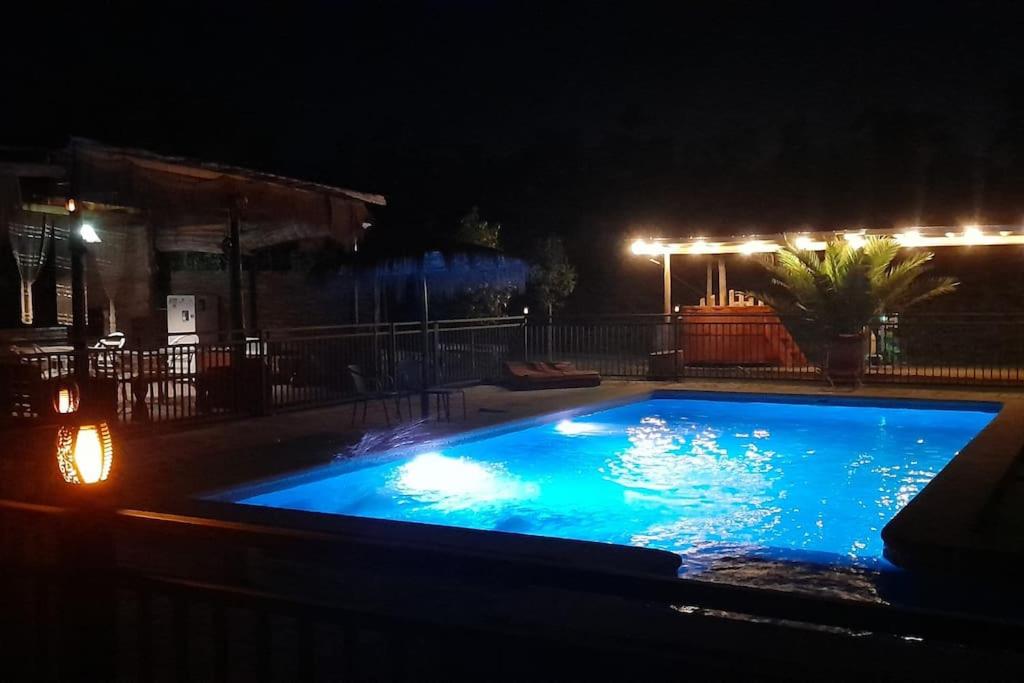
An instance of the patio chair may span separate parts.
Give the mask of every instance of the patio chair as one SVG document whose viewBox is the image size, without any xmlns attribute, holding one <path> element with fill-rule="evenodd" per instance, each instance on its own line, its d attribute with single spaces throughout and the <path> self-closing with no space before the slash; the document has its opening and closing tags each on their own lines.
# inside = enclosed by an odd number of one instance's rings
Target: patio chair
<svg viewBox="0 0 1024 683">
<path fill-rule="evenodd" d="M 356 396 L 352 403 L 353 407 L 351 421 L 354 425 L 359 405 L 363 407 L 362 416 L 363 424 L 366 420 L 369 401 L 379 400 L 384 411 L 386 422 L 390 427 L 390 416 L 387 404 L 389 400 L 394 400 L 398 420 L 401 421 L 401 401 L 403 397 L 407 399 L 410 418 L 412 414 L 410 393 L 386 388 L 387 382 L 381 378 L 372 376 L 363 372 L 359 365 L 352 364 L 347 367 L 352 386 Z"/>
<path fill-rule="evenodd" d="M 463 419 L 467 417 L 466 399 L 464 390 L 458 387 L 441 385 L 436 385 L 424 387 L 420 377 L 420 362 L 415 359 L 400 361 L 396 369 L 396 379 L 399 390 L 415 393 L 425 393 L 435 398 L 435 410 L 436 418 L 439 422 L 443 410 L 447 421 L 451 422 L 451 396 L 460 396 L 462 405 Z"/>
</svg>

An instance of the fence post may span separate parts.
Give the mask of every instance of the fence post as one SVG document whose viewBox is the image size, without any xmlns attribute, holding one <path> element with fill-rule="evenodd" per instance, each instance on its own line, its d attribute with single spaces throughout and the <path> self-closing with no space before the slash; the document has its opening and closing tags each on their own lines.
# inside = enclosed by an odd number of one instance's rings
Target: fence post
<svg viewBox="0 0 1024 683">
<path fill-rule="evenodd" d="M 679 346 L 679 331 L 681 316 L 677 315 L 672 316 L 672 339 L 673 369 L 674 379 L 677 383 L 680 379 Z"/>
<path fill-rule="evenodd" d="M 433 325 L 434 338 L 432 348 L 432 379 L 431 384 L 435 385 L 439 384 L 440 376 L 439 368 L 440 360 L 440 323 L 435 321 Z"/>
<path fill-rule="evenodd" d="M 523 361 L 526 362 L 529 360 L 529 344 L 528 321 L 528 315 L 524 315 L 522 324 L 523 344 Z"/>
<path fill-rule="evenodd" d="M 389 361 L 388 361 L 391 380 L 394 382 L 396 387 L 398 382 L 397 371 L 397 345 L 396 324 L 390 321 L 389 326 L 389 350 L 388 348 Z"/>
<path fill-rule="evenodd" d="M 546 353 L 547 362 L 553 362 L 553 305 L 549 302 L 547 305 L 547 325 L 545 333 Z"/>
<path fill-rule="evenodd" d="M 257 358 L 259 362 L 259 396 L 258 415 L 263 416 L 271 414 L 273 409 L 273 387 L 270 380 L 269 332 L 262 330 L 257 333 L 258 341 L 258 347 Z"/>
</svg>

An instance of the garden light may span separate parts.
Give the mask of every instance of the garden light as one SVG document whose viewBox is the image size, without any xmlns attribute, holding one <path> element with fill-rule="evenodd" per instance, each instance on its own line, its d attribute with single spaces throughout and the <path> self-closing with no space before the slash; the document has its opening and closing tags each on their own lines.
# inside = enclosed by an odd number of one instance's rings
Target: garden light
<svg viewBox="0 0 1024 683">
<path fill-rule="evenodd" d="M 52 404 L 55 412 L 62 415 L 72 414 L 78 411 L 80 400 L 80 392 L 77 383 L 76 382 L 60 383 L 55 388 L 52 398 Z"/>
<path fill-rule="evenodd" d="M 58 431 L 56 452 L 59 469 L 65 482 L 72 484 L 95 484 L 106 480 L 109 476 L 113 458 L 113 445 L 109 427 L 104 420 L 88 424 L 61 426 Z"/>
</svg>

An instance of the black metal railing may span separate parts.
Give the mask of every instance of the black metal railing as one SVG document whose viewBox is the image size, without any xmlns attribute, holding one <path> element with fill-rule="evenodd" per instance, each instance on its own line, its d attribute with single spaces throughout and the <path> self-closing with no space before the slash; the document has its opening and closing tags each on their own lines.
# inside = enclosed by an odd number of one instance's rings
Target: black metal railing
<svg viewBox="0 0 1024 683">
<path fill-rule="evenodd" d="M 268 413 L 294 408 L 329 405 L 358 398 L 361 388 L 352 381 L 351 366 L 378 386 L 400 389 L 407 376 L 415 374 L 417 387 L 425 353 L 429 385 L 499 380 L 505 360 L 565 360 L 612 378 L 643 379 L 717 378 L 777 380 L 821 380 L 830 350 L 828 340 L 817 339 L 800 320 L 780 319 L 770 312 L 720 312 L 547 319 L 516 317 L 429 321 L 424 334 L 422 323 L 410 322 L 265 330 L 251 337 L 236 334 L 214 343 L 181 344 L 150 349 L 89 349 L 86 355 L 94 392 L 123 425 L 146 425 Z M 883 316 L 869 324 L 863 339 L 863 381 L 868 382 L 1019 386 L 1024 384 L 1024 316 L 962 314 Z M 6 402 L 2 417 L 39 418 L 49 414 L 49 386 L 76 373 L 76 354 L 67 352 L 16 355 L 17 362 L 0 363 L 0 382 Z"/>
<path fill-rule="evenodd" d="M 454 384 L 498 379 L 503 361 L 523 356 L 523 317 L 494 318 L 429 321 L 425 335 L 420 322 L 272 329 L 248 337 L 239 332 L 212 343 L 185 343 L 146 349 L 118 348 L 88 349 L 82 357 L 87 359 L 91 395 L 124 425 L 146 425 L 270 413 L 278 410 L 327 405 L 358 399 L 361 389 L 352 379 L 352 369 L 382 387 L 398 388 L 402 375 L 416 375 L 416 386 L 425 354 L 428 384 Z M 0 364 L 0 382 L 7 405 L 3 414 L 23 418 L 48 417 L 51 388 L 59 380 L 77 377 L 74 351 L 17 355 L 12 362 Z"/>
<path fill-rule="evenodd" d="M 821 380 L 830 350 L 829 341 L 810 334 L 807 323 L 758 312 L 745 313 L 741 310 L 726 314 L 719 312 L 576 319 L 529 320 L 526 333 L 528 358 L 539 360 L 566 360 L 609 377 L 636 379 L 716 378 L 745 379 Z M 863 339 L 863 381 L 869 382 L 932 383 L 1007 386 L 1024 385 L 1024 316 L 999 315 L 905 315 L 879 317 L 866 328 Z"/>
<path fill-rule="evenodd" d="M 203 518 L 132 511 L 78 510 L 0 500 L 0 608 L 6 677 L 15 680 L 301 680 L 437 678 L 535 679 L 539 667 L 556 678 L 702 671 L 765 673 L 765 666 L 801 666 L 800 674 L 826 678 L 856 673 L 925 679 L 935 675 L 983 678 L 1021 661 L 1024 623 L 1009 619 L 632 573 L 581 565 L 566 566 L 518 556 L 491 555 L 448 547 L 406 547 L 399 543 Z"/>
</svg>

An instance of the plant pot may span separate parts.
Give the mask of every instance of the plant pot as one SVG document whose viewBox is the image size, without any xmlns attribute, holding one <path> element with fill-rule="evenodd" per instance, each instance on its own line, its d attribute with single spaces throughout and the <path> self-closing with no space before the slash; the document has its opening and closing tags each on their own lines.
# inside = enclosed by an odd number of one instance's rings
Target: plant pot
<svg viewBox="0 0 1024 683">
<path fill-rule="evenodd" d="M 835 336 L 830 346 L 827 363 L 826 376 L 831 382 L 848 382 L 859 383 L 863 374 L 864 364 L 864 334 L 843 334 Z"/>
</svg>

